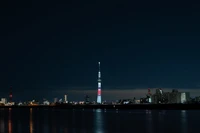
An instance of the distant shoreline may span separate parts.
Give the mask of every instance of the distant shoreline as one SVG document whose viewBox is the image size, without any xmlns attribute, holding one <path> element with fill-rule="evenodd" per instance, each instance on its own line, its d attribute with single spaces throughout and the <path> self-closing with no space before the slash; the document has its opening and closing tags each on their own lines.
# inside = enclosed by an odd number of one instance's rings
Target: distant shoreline
<svg viewBox="0 0 200 133">
<path fill-rule="evenodd" d="M 49 106 L 45 105 L 31 106 L 0 106 L 0 108 L 41 108 L 63 109 L 114 109 L 118 110 L 127 109 L 134 109 L 151 110 L 200 110 L 200 104 L 141 104 L 123 105 L 70 105 L 60 104 L 62 105 Z"/>
</svg>

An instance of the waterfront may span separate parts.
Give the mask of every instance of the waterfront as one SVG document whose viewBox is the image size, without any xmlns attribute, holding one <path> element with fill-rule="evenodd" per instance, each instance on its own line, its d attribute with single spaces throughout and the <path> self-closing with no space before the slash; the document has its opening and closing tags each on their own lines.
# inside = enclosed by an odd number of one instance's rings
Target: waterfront
<svg viewBox="0 0 200 133">
<path fill-rule="evenodd" d="M 27 108 L 23 109 L 5 109 L 1 108 L 0 111 L 0 132 L 3 133 L 59 133 L 133 133 L 131 132 L 140 133 L 144 132 L 149 133 L 164 133 L 175 132 L 179 133 L 198 132 L 198 120 L 200 116 L 200 111 L 196 110 L 140 110 L 104 110 L 98 109 L 94 110 L 90 109 L 86 110 L 79 110 L 51 109 L 36 109 L 38 108 L 30 109 Z"/>
</svg>

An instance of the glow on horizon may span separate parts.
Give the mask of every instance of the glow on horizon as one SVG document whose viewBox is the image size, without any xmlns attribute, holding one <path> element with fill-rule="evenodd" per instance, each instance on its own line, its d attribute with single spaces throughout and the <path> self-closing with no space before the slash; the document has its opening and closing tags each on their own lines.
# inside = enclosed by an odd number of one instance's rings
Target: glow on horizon
<svg viewBox="0 0 200 133">
<path fill-rule="evenodd" d="M 109 100 L 115 100 L 125 98 L 134 98 L 138 99 L 142 97 L 145 97 L 148 92 L 148 88 L 144 88 L 130 89 L 110 89 L 106 88 L 108 89 L 104 89 L 103 93 L 104 97 L 104 99 Z M 55 91 L 55 93 L 57 93 L 59 95 L 65 92 L 67 92 L 70 98 L 70 95 L 76 95 L 77 99 L 78 97 L 82 97 L 82 95 L 86 93 L 90 96 L 92 97 L 96 96 L 96 89 L 87 89 L 83 90 L 79 89 L 72 89 L 74 90 L 69 90 L 63 91 L 65 90 L 59 91 Z M 190 92 L 190 97 L 200 96 L 200 91 L 197 89 L 178 89 L 178 91 L 181 92 Z M 178 88 L 162 88 L 163 92 L 170 92 L 173 90 L 171 89 L 176 89 Z M 153 88 L 149 88 L 151 89 L 151 93 L 154 94 L 156 88 L 152 89 Z"/>
</svg>

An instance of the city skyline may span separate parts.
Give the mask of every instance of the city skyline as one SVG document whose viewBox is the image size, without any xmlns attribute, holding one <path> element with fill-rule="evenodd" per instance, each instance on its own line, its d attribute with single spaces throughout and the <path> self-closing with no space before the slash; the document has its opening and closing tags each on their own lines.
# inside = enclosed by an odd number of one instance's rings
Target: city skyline
<svg viewBox="0 0 200 133">
<path fill-rule="evenodd" d="M 64 95 L 67 94 L 68 100 L 71 101 L 84 101 L 85 95 L 88 95 L 92 101 L 96 101 L 97 92 L 96 88 L 92 89 L 87 89 L 86 90 L 87 86 L 84 91 L 83 88 L 68 90 L 54 90 L 51 92 L 45 92 L 46 90 L 37 91 L 33 91 L 27 90 L 33 95 L 28 95 L 24 96 L 23 93 L 18 93 L 14 94 L 14 102 L 26 101 L 35 100 L 40 100 L 46 99 L 50 101 L 53 101 L 54 98 L 56 98 L 64 100 Z M 104 101 L 113 101 L 121 99 L 132 99 L 135 97 L 136 99 L 140 99 L 141 97 L 145 97 L 148 92 L 148 88 L 132 88 L 132 89 L 127 87 L 126 89 L 122 88 L 114 89 L 110 89 L 104 88 L 102 93 L 103 93 L 102 103 Z M 170 92 L 174 89 L 178 90 L 180 92 L 190 92 L 190 96 L 193 98 L 200 95 L 200 94 L 199 90 L 193 88 L 185 89 L 187 88 L 182 89 L 174 88 L 160 88 L 165 92 Z M 1 93 L 0 97 L 5 98 L 9 101 L 9 95 L 2 95 Z M 151 92 L 154 93 L 157 88 L 150 88 Z M 27 91 L 23 92 L 26 93 Z"/>
</svg>

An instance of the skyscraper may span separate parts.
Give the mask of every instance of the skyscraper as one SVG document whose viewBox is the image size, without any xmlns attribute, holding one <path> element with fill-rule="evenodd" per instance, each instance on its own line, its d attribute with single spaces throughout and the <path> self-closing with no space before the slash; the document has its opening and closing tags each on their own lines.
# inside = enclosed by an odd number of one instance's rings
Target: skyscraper
<svg viewBox="0 0 200 133">
<path fill-rule="evenodd" d="M 65 103 L 69 102 L 67 100 L 67 95 L 64 95 L 64 103 Z"/>
<path fill-rule="evenodd" d="M 98 77 L 98 86 L 97 99 L 97 103 L 100 104 L 101 104 L 101 75 L 100 66 L 100 62 L 98 62 L 99 66 Z"/>
<path fill-rule="evenodd" d="M 89 104 L 90 103 L 89 96 L 87 94 L 85 97 L 85 104 Z"/>
</svg>

